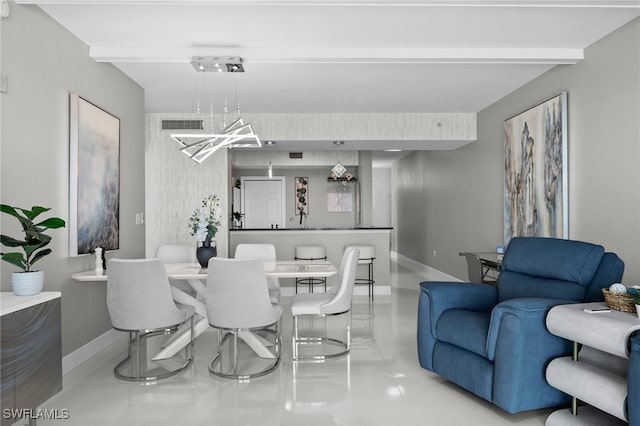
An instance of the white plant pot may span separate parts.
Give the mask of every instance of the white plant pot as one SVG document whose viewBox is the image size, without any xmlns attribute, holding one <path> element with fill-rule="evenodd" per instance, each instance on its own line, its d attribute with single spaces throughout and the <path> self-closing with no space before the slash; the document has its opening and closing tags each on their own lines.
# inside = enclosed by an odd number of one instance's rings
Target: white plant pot
<svg viewBox="0 0 640 426">
<path fill-rule="evenodd" d="M 640 305 L 636 304 L 635 306 L 636 308 L 636 312 L 639 319 L 640 319 Z"/>
<path fill-rule="evenodd" d="M 31 272 L 16 272 L 12 273 L 12 289 L 15 295 L 20 296 L 27 296 L 39 294 L 42 291 L 44 283 L 44 271 L 33 271 Z"/>
</svg>

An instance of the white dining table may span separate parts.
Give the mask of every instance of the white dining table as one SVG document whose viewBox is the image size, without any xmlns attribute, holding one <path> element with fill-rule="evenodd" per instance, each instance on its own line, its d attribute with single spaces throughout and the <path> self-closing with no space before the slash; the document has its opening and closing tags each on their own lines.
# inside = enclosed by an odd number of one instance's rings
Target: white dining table
<svg viewBox="0 0 640 426">
<path fill-rule="evenodd" d="M 205 303 L 206 297 L 206 283 L 208 271 L 197 263 L 165 263 L 167 277 L 171 280 L 183 280 L 189 283 L 196 293 L 195 297 L 171 285 L 172 296 L 176 302 L 193 306 L 196 313 L 200 318 L 194 325 L 194 338 L 197 337 L 209 328 Z M 293 278 L 330 277 L 337 273 L 336 267 L 328 261 L 316 260 L 312 261 L 286 261 L 264 262 L 265 274 L 268 278 Z M 166 344 L 160 352 L 154 356 L 153 360 L 167 359 L 173 356 L 189 343 L 188 328 L 183 326 Z M 273 358 L 274 356 L 268 348 L 268 343 L 257 335 L 248 331 L 240 331 L 239 336 L 262 358 Z M 93 269 L 72 274 L 70 278 L 82 282 L 107 282 L 107 275 L 103 273 L 97 274 Z"/>
</svg>

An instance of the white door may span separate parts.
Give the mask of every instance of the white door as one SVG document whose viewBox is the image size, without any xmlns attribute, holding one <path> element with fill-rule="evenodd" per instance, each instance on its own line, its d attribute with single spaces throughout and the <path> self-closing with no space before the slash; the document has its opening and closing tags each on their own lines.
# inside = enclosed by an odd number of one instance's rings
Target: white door
<svg viewBox="0 0 640 426">
<path fill-rule="evenodd" d="M 244 213 L 245 228 L 264 228 L 268 229 L 277 227 L 283 228 L 285 224 L 285 177 L 275 177 L 271 178 L 263 177 L 241 177 L 242 197 L 241 205 Z"/>
</svg>

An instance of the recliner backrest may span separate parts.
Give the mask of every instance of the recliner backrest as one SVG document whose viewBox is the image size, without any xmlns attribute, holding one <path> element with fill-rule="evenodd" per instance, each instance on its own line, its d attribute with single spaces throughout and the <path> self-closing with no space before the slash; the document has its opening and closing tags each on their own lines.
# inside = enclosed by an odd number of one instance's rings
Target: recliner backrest
<svg viewBox="0 0 640 426">
<path fill-rule="evenodd" d="M 583 301 L 587 294 L 587 290 L 595 277 L 604 255 L 604 250 L 602 246 L 585 242 L 552 238 L 530 237 L 515 237 L 510 241 L 502 263 L 502 269 L 498 282 L 498 297 L 500 301 L 516 298 L 527 297 L 536 297 Z"/>
<path fill-rule="evenodd" d="M 599 266 L 591 282 L 587 288 L 585 296 L 582 302 L 590 302 L 603 301 L 604 297 L 602 292 L 602 288 L 607 288 L 613 283 L 618 283 L 622 281 L 624 270 L 624 262 L 614 253 L 608 252 L 604 254 Z"/>
</svg>

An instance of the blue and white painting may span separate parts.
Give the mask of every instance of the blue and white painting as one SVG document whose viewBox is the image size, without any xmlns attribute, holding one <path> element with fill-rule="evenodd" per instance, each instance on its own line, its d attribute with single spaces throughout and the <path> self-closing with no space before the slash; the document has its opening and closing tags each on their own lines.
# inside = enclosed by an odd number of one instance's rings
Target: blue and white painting
<svg viewBox="0 0 640 426">
<path fill-rule="evenodd" d="M 76 212 L 71 211 L 71 219 L 76 218 L 76 237 L 77 251 L 71 255 L 93 253 L 96 247 L 101 247 L 105 251 L 119 249 L 119 165 L 120 124 L 119 119 L 76 95 L 77 103 L 77 146 Z M 72 138 L 72 151 L 74 143 Z M 75 245 L 73 240 L 71 246 Z"/>
<path fill-rule="evenodd" d="M 567 183 L 567 92 L 563 93 L 504 122 L 505 135 L 504 235 L 505 243 L 515 236 L 534 236 L 564 238 L 568 238 Z"/>
</svg>

